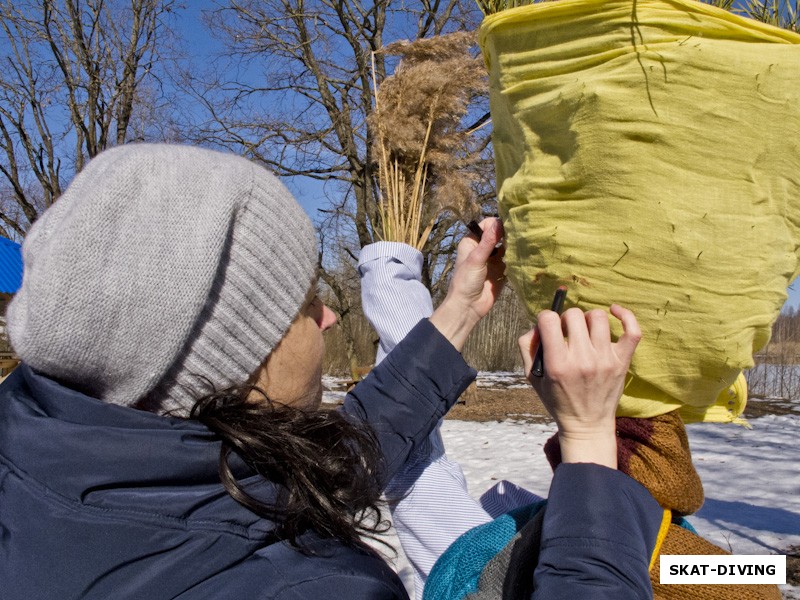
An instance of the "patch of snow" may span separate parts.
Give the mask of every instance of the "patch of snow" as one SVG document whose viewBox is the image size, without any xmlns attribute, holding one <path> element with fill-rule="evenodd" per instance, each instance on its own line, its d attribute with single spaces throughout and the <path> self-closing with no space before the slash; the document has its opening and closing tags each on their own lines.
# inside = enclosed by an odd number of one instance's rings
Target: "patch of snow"
<svg viewBox="0 0 800 600">
<path fill-rule="evenodd" d="M 476 386 L 483 388 L 524 388 L 529 386 L 522 371 L 516 372 L 493 372 L 479 371 L 476 380 Z"/>
<path fill-rule="evenodd" d="M 800 415 L 771 415 L 749 420 L 753 429 L 721 424 L 694 424 L 687 427 L 694 462 L 704 484 L 706 501 L 702 509 L 688 519 L 701 535 L 713 543 L 736 554 L 782 554 L 791 546 L 800 545 L 800 481 L 798 465 L 800 454 Z M 545 442 L 556 430 L 554 425 L 517 423 L 513 421 L 482 423 L 446 420 L 441 428 L 448 455 L 461 464 L 467 479 L 470 493 L 476 498 L 499 480 L 509 480 L 539 495 L 547 496 L 552 471 L 541 449 Z M 785 598 L 800 599 L 800 586 L 781 586 Z"/>
<path fill-rule="evenodd" d="M 332 404 L 337 405 L 342 404 L 346 395 L 348 379 L 344 377 L 338 377 L 327 375 L 323 375 L 322 380 L 323 390 L 322 399 L 322 403 L 327 404 Z"/>
</svg>

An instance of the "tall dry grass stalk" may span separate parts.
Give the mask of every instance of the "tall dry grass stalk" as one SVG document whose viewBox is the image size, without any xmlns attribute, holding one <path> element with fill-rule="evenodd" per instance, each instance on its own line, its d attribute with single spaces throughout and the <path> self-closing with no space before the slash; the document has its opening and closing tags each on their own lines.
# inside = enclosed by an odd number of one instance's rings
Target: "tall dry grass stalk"
<svg viewBox="0 0 800 600">
<path fill-rule="evenodd" d="M 534 0 L 475 0 L 478 6 L 485 16 L 520 6 L 526 6 L 534 3 Z"/>
<path fill-rule="evenodd" d="M 522 363 L 517 341 L 519 337 L 531 328 L 531 322 L 519 297 L 510 287 L 505 287 L 492 310 L 478 325 L 469 338 L 463 350 L 464 357 L 469 364 L 478 370 L 495 371 L 522 371 Z"/>
<path fill-rule="evenodd" d="M 800 0 L 701 0 L 709 4 L 752 19 L 795 32 L 800 32 Z"/>
<path fill-rule="evenodd" d="M 470 52 L 476 41 L 474 33 L 461 32 L 411 42 L 399 42 L 383 48 L 382 53 L 401 57 L 393 75 L 385 79 L 379 86 L 374 81 L 375 107 L 370 123 L 376 133 L 374 152 L 379 172 L 380 201 L 378 211 L 380 221 L 377 231 L 383 240 L 404 242 L 422 251 L 440 214 L 447 209 L 460 215 L 475 213 L 475 196 L 471 186 L 474 176 L 468 168 L 481 158 L 470 147 L 473 132 L 464 129 L 462 123 L 472 99 L 486 89 L 486 73 L 482 61 Z"/>
<path fill-rule="evenodd" d="M 494 308 L 479 324 L 468 340 L 463 352 L 468 363 L 478 370 L 495 371 L 510 371 L 521 370 L 522 364 L 517 342 L 518 337 L 530 329 L 531 324 L 524 307 L 513 290 L 507 287 L 503 291 Z M 323 373 L 357 379 L 353 371 L 353 366 L 348 358 L 347 345 L 344 333 L 340 327 L 335 327 L 325 333 L 326 352 L 323 367 Z M 378 338 L 368 321 L 360 311 L 353 315 L 352 330 L 356 364 L 362 367 L 371 366 L 374 361 Z"/>
<path fill-rule="evenodd" d="M 800 33 L 800 0 L 749 0 L 745 0 L 741 8 L 734 7 L 730 9 L 734 12 L 738 12 L 750 18 L 792 31 Z"/>
</svg>

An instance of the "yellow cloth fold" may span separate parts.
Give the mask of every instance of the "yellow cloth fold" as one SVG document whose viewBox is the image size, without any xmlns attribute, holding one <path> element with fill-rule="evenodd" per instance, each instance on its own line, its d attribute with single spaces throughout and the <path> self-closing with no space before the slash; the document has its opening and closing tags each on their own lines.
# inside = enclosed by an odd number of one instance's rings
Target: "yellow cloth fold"
<svg viewBox="0 0 800 600">
<path fill-rule="evenodd" d="M 752 354 L 768 342 L 772 323 L 784 302 L 788 283 L 797 275 L 800 230 L 800 36 L 692 0 L 559 0 L 505 11 L 485 18 L 479 36 L 490 74 L 490 95 L 500 212 L 506 228 L 508 276 L 533 316 L 548 306 L 558 285 L 568 285 L 567 307 L 607 308 L 613 301 L 634 310 L 645 334 L 632 364 L 619 416 L 652 417 L 679 408 L 685 421 L 736 421 L 744 407 L 747 392 L 737 380 L 742 370 L 752 366 Z M 613 318 L 614 336 L 622 331 Z"/>
</svg>

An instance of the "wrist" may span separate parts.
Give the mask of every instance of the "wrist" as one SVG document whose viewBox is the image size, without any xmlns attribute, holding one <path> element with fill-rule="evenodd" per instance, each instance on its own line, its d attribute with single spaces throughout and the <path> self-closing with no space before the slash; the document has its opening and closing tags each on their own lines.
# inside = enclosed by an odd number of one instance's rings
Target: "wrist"
<svg viewBox="0 0 800 600">
<path fill-rule="evenodd" d="M 439 307 L 434 311 L 429 320 L 450 343 L 460 352 L 463 348 L 469 335 L 481 318 L 468 307 L 462 306 L 448 297 L 446 297 Z"/>
<path fill-rule="evenodd" d="M 617 454 L 617 442 L 615 430 L 587 433 L 559 432 L 559 440 L 562 462 L 567 463 L 594 463 L 614 469 L 618 469 Z"/>
</svg>

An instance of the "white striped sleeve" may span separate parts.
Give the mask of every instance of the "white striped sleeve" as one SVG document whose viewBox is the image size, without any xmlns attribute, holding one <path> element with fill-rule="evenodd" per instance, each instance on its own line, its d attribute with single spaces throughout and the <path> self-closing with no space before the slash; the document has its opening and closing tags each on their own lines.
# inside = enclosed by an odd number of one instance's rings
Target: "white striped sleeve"
<svg viewBox="0 0 800 600">
<path fill-rule="evenodd" d="M 469 495 L 465 477 L 459 465 L 446 457 L 440 430 L 440 423 L 387 487 L 386 494 L 390 501 L 393 522 L 405 554 L 414 572 L 415 595 L 418 600 L 422 599 L 424 584 L 435 562 L 454 541 L 467 531 L 513 509 L 539 501 L 540 497 L 507 481 L 501 481 L 483 494 L 478 502 Z M 429 317 L 433 311 L 430 294 L 421 281 L 423 258 L 420 252 L 408 245 L 394 242 L 379 242 L 362 248 L 359 263 L 364 313 L 379 335 L 380 341 L 375 364 L 381 361 L 408 333 L 420 319 Z"/>
<path fill-rule="evenodd" d="M 431 316 L 433 312 L 432 300 L 428 291 L 421 281 L 423 261 L 422 253 L 408 245 L 396 242 L 378 242 L 362 248 L 358 266 L 361 282 L 362 307 L 365 315 L 378 334 L 380 341 L 375 363 L 378 364 L 410 331 L 422 319 Z"/>
<path fill-rule="evenodd" d="M 491 517 L 468 493 L 466 481 L 459 464 L 447 460 L 438 425 L 423 445 L 412 455 L 387 488 L 386 497 L 400 499 L 390 504 L 394 526 L 404 552 L 413 569 L 416 597 L 421 600 L 425 581 L 436 560 L 461 534 L 476 526 L 490 521 Z M 421 282 L 422 254 L 408 245 L 394 242 L 379 242 L 362 248 L 359 264 L 362 290 L 362 304 L 365 315 L 378 333 L 380 340 L 376 364 L 400 342 L 420 319 L 429 317 L 433 311 L 430 294 Z"/>
</svg>

